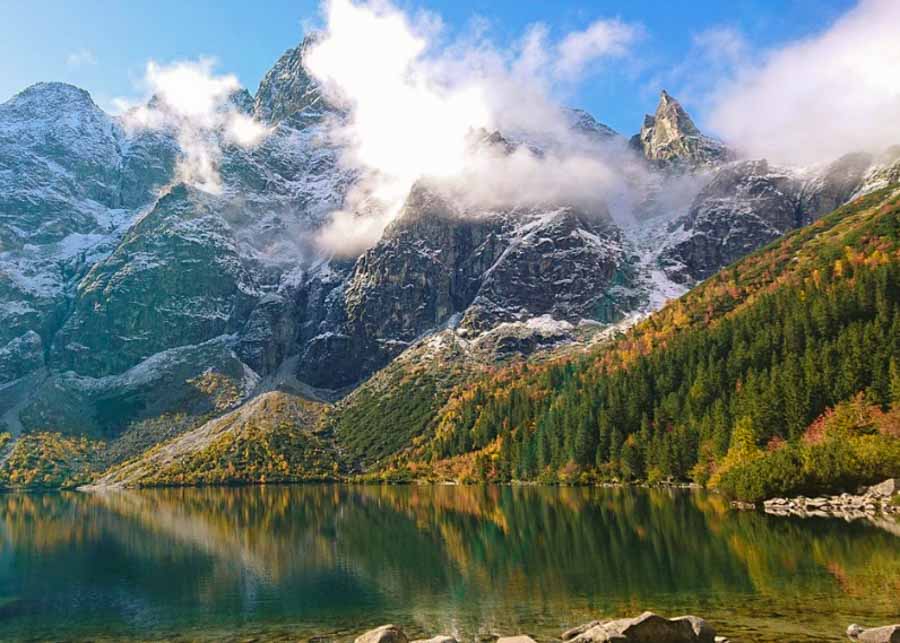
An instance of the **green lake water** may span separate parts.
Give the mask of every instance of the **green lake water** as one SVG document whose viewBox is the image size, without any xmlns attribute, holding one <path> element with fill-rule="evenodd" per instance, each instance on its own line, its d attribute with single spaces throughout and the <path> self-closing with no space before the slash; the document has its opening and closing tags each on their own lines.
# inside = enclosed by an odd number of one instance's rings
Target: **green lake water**
<svg viewBox="0 0 900 643">
<path fill-rule="evenodd" d="M 829 519 L 799 520 L 729 510 L 720 497 L 685 491 L 593 488 L 303 485 L 239 488 L 175 489 L 97 493 L 7 494 L 0 498 L 0 640 L 303 640 L 316 636 L 344 641 L 372 626 L 393 621 L 413 636 L 447 633 L 469 642 L 482 633 L 529 633 L 540 641 L 557 636 L 563 629 L 596 618 L 630 616 L 649 609 L 670 617 L 688 612 L 703 616 L 734 641 L 840 641 L 849 622 L 873 625 L 900 621 L 900 537 L 872 525 Z"/>
</svg>

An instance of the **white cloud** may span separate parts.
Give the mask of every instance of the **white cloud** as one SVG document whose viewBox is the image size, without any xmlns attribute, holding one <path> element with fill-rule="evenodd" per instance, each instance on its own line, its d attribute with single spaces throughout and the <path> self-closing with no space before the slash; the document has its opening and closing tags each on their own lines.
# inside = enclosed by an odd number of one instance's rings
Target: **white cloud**
<svg viewBox="0 0 900 643">
<path fill-rule="evenodd" d="M 334 251 L 351 254 L 376 242 L 385 226 L 397 215 L 414 182 L 423 176 L 452 190 L 463 184 L 470 199 L 478 195 L 484 203 L 524 201 L 553 194 L 563 198 L 590 185 L 596 192 L 606 183 L 607 168 L 597 159 L 582 159 L 563 111 L 551 94 L 558 75 L 574 83 L 592 61 L 605 56 L 622 56 L 639 29 L 617 21 L 598 21 L 587 29 L 550 44 L 548 28 L 534 24 L 513 48 L 501 49 L 488 40 L 483 21 L 466 37 L 439 47 L 441 19 L 425 12 L 412 18 L 384 0 L 361 3 L 344 0 L 328 0 L 324 6 L 326 28 L 322 39 L 309 51 L 305 63 L 309 72 L 321 83 L 330 100 L 346 108 L 349 116 L 335 127 L 334 135 L 348 147 L 346 162 L 361 171 L 363 179 L 348 199 L 345 210 L 334 214 L 333 224 L 319 235 L 323 246 Z M 472 154 L 472 135 L 481 130 L 552 140 L 560 145 L 551 162 L 524 150 L 511 156 Z"/>
<path fill-rule="evenodd" d="M 141 84 L 151 102 L 143 101 L 140 105 L 125 99 L 117 99 L 113 102 L 123 111 L 125 124 L 135 128 L 168 129 L 175 132 L 183 155 L 178 167 L 178 178 L 202 190 L 216 194 L 221 193 L 223 187 L 218 167 L 222 154 L 221 141 L 249 148 L 259 143 L 268 132 L 267 128 L 239 110 L 231 102 L 231 96 L 242 88 L 234 74 L 216 75 L 213 71 L 215 61 L 209 58 L 196 61 L 181 61 L 165 66 L 151 60 L 147 63 Z"/>
<path fill-rule="evenodd" d="M 717 25 L 692 35 L 690 46 L 682 58 L 669 67 L 650 76 L 644 84 L 644 89 L 648 95 L 657 96 L 661 88 L 671 88 L 682 104 L 697 107 L 709 112 L 711 100 L 725 83 L 733 82 L 737 72 L 748 64 L 753 54 L 752 47 L 742 32 L 730 25 Z"/>
<path fill-rule="evenodd" d="M 66 62 L 67 66 L 75 68 L 86 66 L 92 66 L 97 64 L 97 59 L 94 53 L 88 49 L 82 48 L 67 55 Z"/>
<path fill-rule="evenodd" d="M 741 64 L 733 79 L 714 93 L 709 122 L 720 135 L 747 155 L 785 162 L 812 163 L 829 160 L 848 152 L 866 150 L 876 152 L 900 140 L 900 3 L 895 0 L 864 0 L 823 33 L 785 46 L 769 53 L 760 65 Z"/>
<path fill-rule="evenodd" d="M 641 32 L 639 28 L 616 19 L 609 20 L 597 20 L 583 31 L 568 34 L 558 45 L 558 60 L 556 64 L 557 73 L 565 77 L 572 77 L 580 75 L 590 63 L 605 57 L 619 57 L 625 55 L 630 47 Z"/>
</svg>

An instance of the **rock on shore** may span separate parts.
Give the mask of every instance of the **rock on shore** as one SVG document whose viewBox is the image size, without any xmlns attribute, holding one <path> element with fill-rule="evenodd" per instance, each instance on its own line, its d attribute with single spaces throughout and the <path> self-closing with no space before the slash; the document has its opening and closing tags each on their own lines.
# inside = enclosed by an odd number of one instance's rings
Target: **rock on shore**
<svg viewBox="0 0 900 643">
<path fill-rule="evenodd" d="M 650 612 L 645 612 L 637 617 L 601 622 L 597 621 L 569 630 L 562 635 L 563 640 L 572 643 L 604 643 L 608 642 L 631 643 L 715 643 L 723 640 L 716 637 L 716 631 L 701 618 L 693 616 L 684 616 L 671 619 L 667 619 Z"/>
<path fill-rule="evenodd" d="M 667 619 L 650 612 L 645 612 L 638 617 L 605 621 L 596 620 L 568 630 L 561 635 L 562 640 L 568 643 L 604 643 L 608 642 L 629 643 L 728 643 L 723 637 L 717 637 L 714 628 L 701 618 L 693 616 L 684 616 L 671 619 Z M 385 625 L 360 635 L 354 643 L 410 643 L 401 629 L 394 625 Z M 495 643 L 535 643 L 534 639 L 527 635 L 514 635 L 516 636 L 497 637 Z M 411 643 L 457 643 L 456 639 L 450 636 L 441 635 L 425 640 L 412 641 Z"/>
<path fill-rule="evenodd" d="M 892 498 L 900 489 L 900 479 L 890 479 L 870 487 L 858 495 L 845 493 L 837 495 L 809 498 L 802 496 L 794 498 L 772 498 L 764 502 L 764 509 L 767 513 L 779 515 L 791 515 L 803 517 L 815 516 L 822 517 L 839 517 L 850 520 L 880 515 L 900 514 L 900 506 L 892 504 Z"/>
</svg>

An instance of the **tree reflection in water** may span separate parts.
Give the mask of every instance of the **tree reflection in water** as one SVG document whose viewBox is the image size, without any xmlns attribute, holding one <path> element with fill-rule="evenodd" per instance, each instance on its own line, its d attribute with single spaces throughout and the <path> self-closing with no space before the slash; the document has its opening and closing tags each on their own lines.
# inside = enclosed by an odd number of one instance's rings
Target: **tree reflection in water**
<svg viewBox="0 0 900 643">
<path fill-rule="evenodd" d="M 450 632 L 469 640 L 482 631 L 523 632 L 555 637 L 564 627 L 597 617 L 629 615 L 649 608 L 666 614 L 692 612 L 705 616 L 727 634 L 759 640 L 840 640 L 848 622 L 884 622 L 900 613 L 900 541 L 893 535 L 869 526 L 832 520 L 802 521 L 729 511 L 719 497 L 680 491 L 594 488 L 306 485 L 233 488 L 179 489 L 3 496 L 0 500 L 3 544 L 0 556 L 0 638 L 119 638 L 176 635 L 215 639 L 228 633 L 276 638 L 330 633 L 342 639 L 365 627 L 389 621 L 402 623 L 411 634 Z"/>
</svg>

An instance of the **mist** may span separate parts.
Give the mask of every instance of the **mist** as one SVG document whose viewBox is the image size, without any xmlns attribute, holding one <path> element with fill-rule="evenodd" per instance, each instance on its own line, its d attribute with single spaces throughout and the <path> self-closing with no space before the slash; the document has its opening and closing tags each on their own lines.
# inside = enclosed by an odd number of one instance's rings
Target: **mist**
<svg viewBox="0 0 900 643">
<path fill-rule="evenodd" d="M 832 160 L 846 153 L 861 151 L 877 153 L 900 140 L 900 3 L 893 0 L 864 0 L 824 32 L 814 37 L 794 42 L 770 52 L 760 64 L 740 63 L 732 76 L 713 91 L 711 112 L 707 121 L 726 141 L 746 156 L 796 164 L 809 164 Z"/>
<path fill-rule="evenodd" d="M 533 25 L 511 49 L 498 48 L 479 30 L 447 43 L 441 37 L 441 20 L 433 14 L 408 15 L 388 2 L 355 3 L 348 0 L 330 0 L 323 5 L 325 29 L 304 60 L 308 71 L 320 84 L 329 100 L 343 109 L 348 116 L 333 121 L 332 136 L 345 148 L 344 163 L 360 171 L 361 180 L 347 197 L 346 206 L 318 236 L 322 249 L 341 255 L 354 255 L 378 241 L 386 225 L 396 218 L 415 181 L 423 179 L 463 197 L 467 207 L 493 208 L 554 203 L 579 204 L 600 203 L 616 172 L 605 157 L 602 145 L 571 128 L 571 118 L 555 96 L 580 80 L 589 68 L 603 61 L 623 57 L 643 30 L 615 19 L 594 21 L 587 29 L 552 40 L 543 25 Z M 471 143 L 480 134 L 498 131 L 515 143 L 541 142 L 540 154 L 523 143 L 508 153 Z"/>
<path fill-rule="evenodd" d="M 231 97 L 242 88 L 238 79 L 232 74 L 218 75 L 213 72 L 214 62 L 211 58 L 197 61 L 183 61 L 164 66 L 152 60 L 147 63 L 140 85 L 147 95 L 139 105 L 120 99 L 116 103 L 124 112 L 122 118 L 126 127 L 135 130 L 143 129 L 166 130 L 175 133 L 182 155 L 176 169 L 177 180 L 212 194 L 221 194 L 224 188 L 218 169 L 223 153 L 222 144 L 233 144 L 248 148 L 257 145 L 268 134 L 268 129 L 250 116 L 240 112 L 231 101 Z"/>
</svg>

